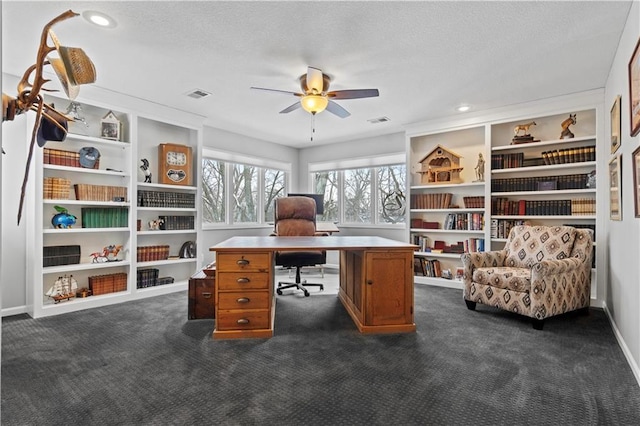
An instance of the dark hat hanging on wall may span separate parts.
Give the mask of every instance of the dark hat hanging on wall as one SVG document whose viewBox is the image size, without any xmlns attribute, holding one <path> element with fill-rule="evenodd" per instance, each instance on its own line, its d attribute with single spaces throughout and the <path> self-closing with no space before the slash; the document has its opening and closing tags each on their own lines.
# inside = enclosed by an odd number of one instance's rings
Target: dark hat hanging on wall
<svg viewBox="0 0 640 426">
<path fill-rule="evenodd" d="M 43 147 L 47 141 L 51 141 L 60 142 L 65 140 L 68 127 L 67 119 L 53 110 L 49 109 L 44 110 L 49 117 L 42 115 L 37 134 L 37 142 L 40 147 Z M 51 120 L 55 120 L 62 128 L 57 125 Z"/>
<path fill-rule="evenodd" d="M 96 163 L 100 157 L 100 152 L 96 148 L 92 147 L 82 147 L 79 152 L 79 162 L 82 167 L 87 168 L 93 168 Z"/>
</svg>

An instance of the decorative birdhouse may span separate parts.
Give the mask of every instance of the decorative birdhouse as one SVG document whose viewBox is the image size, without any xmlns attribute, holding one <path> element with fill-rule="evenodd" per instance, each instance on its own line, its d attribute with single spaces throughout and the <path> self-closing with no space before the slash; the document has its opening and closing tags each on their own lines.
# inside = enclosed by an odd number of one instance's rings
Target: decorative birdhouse
<svg viewBox="0 0 640 426">
<path fill-rule="evenodd" d="M 438 145 L 420 161 L 421 165 L 421 184 L 428 184 L 463 183 L 460 174 L 463 169 L 460 165 L 461 156 L 456 153 L 441 146 L 442 145 Z"/>
<path fill-rule="evenodd" d="M 122 127 L 122 123 L 118 119 L 115 114 L 111 110 L 101 119 L 101 137 L 107 139 L 118 141 L 120 141 Z"/>
</svg>

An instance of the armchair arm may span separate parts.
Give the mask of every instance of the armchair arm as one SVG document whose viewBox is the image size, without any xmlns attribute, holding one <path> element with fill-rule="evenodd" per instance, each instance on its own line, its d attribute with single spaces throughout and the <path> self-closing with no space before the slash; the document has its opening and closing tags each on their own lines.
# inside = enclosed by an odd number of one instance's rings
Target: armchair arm
<svg viewBox="0 0 640 426">
<path fill-rule="evenodd" d="M 472 284 L 473 270 L 476 268 L 481 267 L 502 266 L 506 258 L 506 250 L 501 250 L 499 251 L 478 252 L 470 253 L 465 253 L 461 255 L 461 259 L 464 268 L 463 273 L 463 280 L 465 291 L 466 292 Z"/>
<path fill-rule="evenodd" d="M 531 289 L 530 293 L 531 303 L 531 316 L 540 320 L 550 316 L 589 306 L 590 302 L 591 278 L 591 263 L 579 258 L 572 257 L 559 260 L 546 260 L 535 264 L 531 271 Z"/>
</svg>

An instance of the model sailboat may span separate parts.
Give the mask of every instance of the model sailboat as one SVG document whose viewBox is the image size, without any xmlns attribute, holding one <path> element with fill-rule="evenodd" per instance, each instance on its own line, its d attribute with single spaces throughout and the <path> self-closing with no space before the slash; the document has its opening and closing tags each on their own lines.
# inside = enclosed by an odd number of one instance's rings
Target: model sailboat
<svg viewBox="0 0 640 426">
<path fill-rule="evenodd" d="M 78 287 L 77 282 L 72 275 L 68 277 L 66 275 L 57 279 L 52 286 L 45 294 L 47 296 L 54 299 L 54 303 L 58 303 L 62 300 L 68 300 L 73 297 L 75 297 L 77 288 Z"/>
</svg>

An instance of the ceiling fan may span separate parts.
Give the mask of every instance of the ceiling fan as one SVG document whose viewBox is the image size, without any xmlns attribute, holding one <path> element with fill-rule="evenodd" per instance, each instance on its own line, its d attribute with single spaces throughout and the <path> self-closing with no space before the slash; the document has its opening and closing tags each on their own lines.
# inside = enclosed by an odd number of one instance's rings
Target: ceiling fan
<svg viewBox="0 0 640 426">
<path fill-rule="evenodd" d="M 305 110 L 313 115 L 326 110 L 342 118 L 350 116 L 349 112 L 333 100 L 339 100 L 375 97 L 379 96 L 379 89 L 366 89 L 344 90 L 328 91 L 331 79 L 318 68 L 308 67 L 307 73 L 299 77 L 302 93 L 281 90 L 256 87 L 250 87 L 254 90 L 260 90 L 280 93 L 300 97 L 299 101 L 279 112 L 282 113 L 288 113 L 301 107 Z"/>
</svg>

